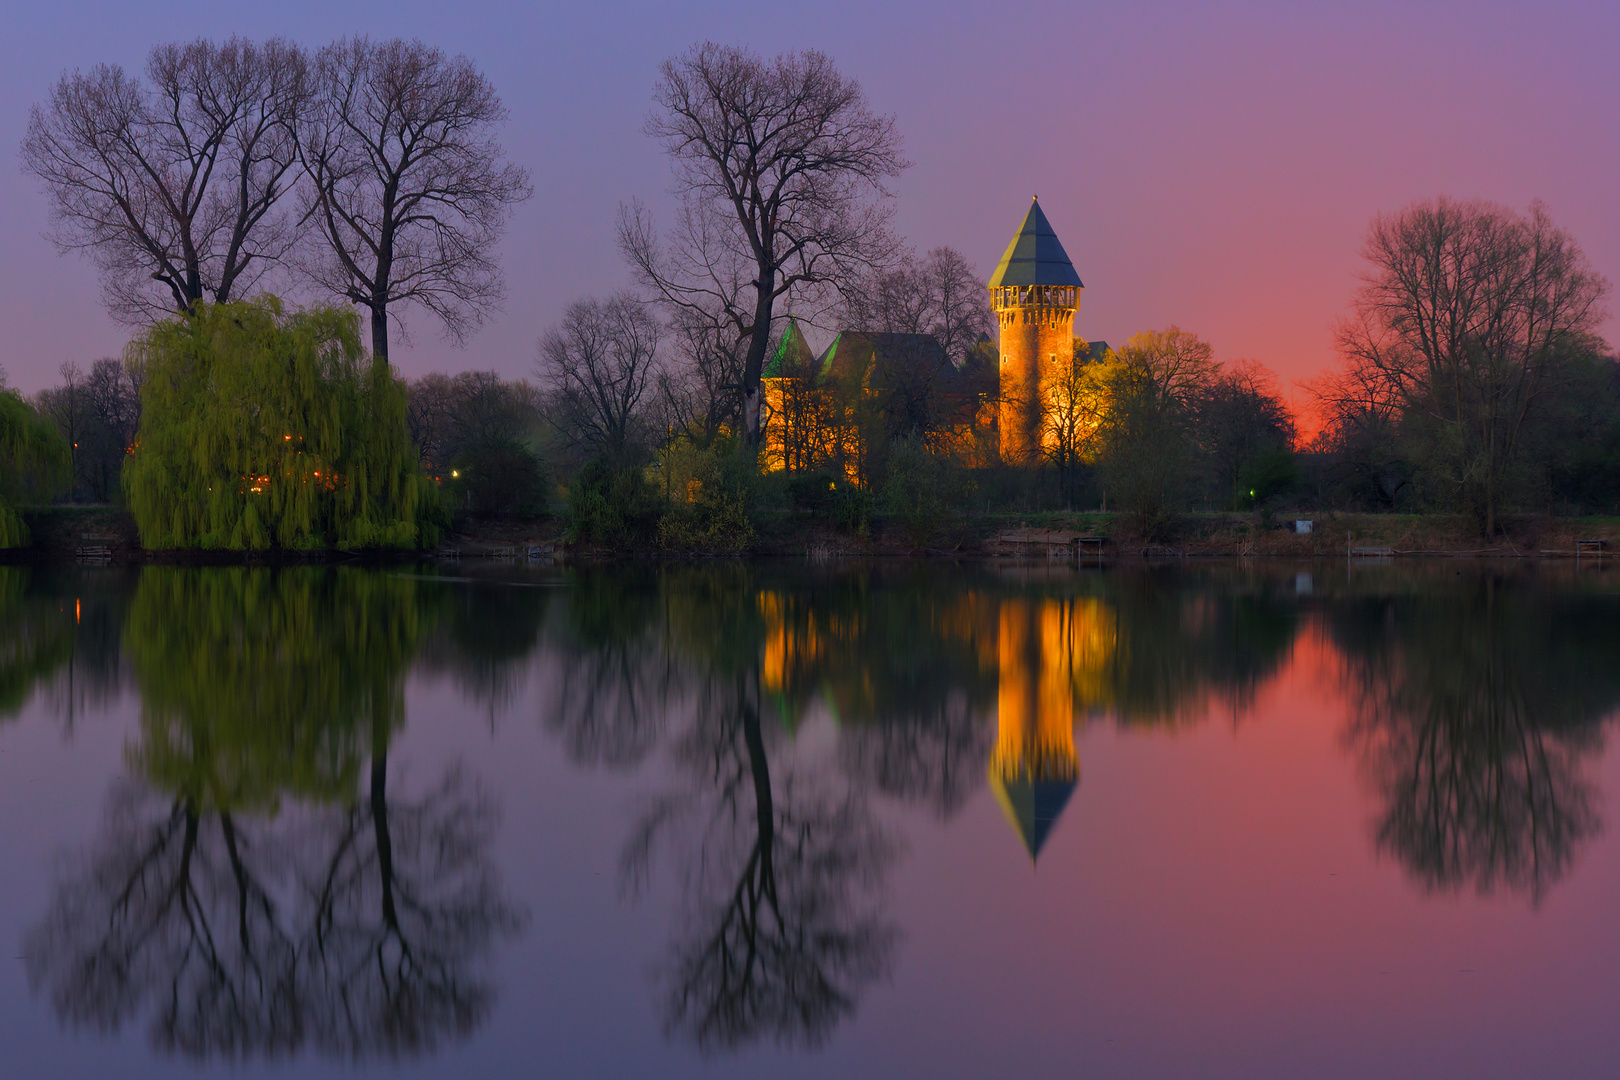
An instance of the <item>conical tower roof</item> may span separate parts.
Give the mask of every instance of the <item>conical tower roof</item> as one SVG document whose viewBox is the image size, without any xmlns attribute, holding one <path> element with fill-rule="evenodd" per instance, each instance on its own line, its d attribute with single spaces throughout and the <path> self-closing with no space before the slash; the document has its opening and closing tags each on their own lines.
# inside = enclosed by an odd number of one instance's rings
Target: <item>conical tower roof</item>
<svg viewBox="0 0 1620 1080">
<path fill-rule="evenodd" d="M 1007 248 L 988 283 L 991 288 L 1002 286 L 1054 285 L 1083 287 L 1081 279 L 1035 199 L 1020 229 Z"/>
<path fill-rule="evenodd" d="M 1019 834 L 1034 861 L 1078 783 L 1077 779 L 1036 779 L 1023 772 L 1013 779 L 1005 779 L 992 769 L 991 786 L 1006 817 Z"/>
</svg>

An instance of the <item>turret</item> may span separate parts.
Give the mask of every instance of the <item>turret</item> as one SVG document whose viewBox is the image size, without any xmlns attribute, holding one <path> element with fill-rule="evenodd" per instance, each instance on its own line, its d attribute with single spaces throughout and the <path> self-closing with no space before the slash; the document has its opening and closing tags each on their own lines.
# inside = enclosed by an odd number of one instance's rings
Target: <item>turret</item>
<svg viewBox="0 0 1620 1080">
<path fill-rule="evenodd" d="M 1083 284 L 1036 200 L 987 283 L 1000 330 L 1000 395 L 999 436 L 1001 459 L 1010 464 L 1034 464 L 1040 455 L 1043 389 L 1059 363 L 1073 363 L 1073 324 Z"/>
</svg>

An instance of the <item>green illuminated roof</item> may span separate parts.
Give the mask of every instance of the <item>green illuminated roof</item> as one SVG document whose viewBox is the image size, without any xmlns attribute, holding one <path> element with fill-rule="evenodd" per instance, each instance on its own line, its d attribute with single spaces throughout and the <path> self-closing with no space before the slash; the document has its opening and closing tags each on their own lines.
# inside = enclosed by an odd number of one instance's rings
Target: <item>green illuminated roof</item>
<svg viewBox="0 0 1620 1080">
<path fill-rule="evenodd" d="M 790 317 L 776 350 L 767 359 L 761 374 L 761 378 L 777 378 L 790 374 L 796 377 L 804 377 L 815 359 L 795 319 Z"/>
<path fill-rule="evenodd" d="M 988 287 L 1040 285 L 1061 285 L 1082 287 L 1081 280 L 1036 200 L 1031 206 L 1022 226 L 1009 245 L 988 282 Z"/>
</svg>

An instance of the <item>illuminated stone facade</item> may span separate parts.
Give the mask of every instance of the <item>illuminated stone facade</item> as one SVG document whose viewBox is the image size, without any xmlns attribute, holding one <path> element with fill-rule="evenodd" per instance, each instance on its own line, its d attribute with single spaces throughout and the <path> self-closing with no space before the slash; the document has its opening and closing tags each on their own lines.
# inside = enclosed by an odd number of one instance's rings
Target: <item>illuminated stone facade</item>
<svg viewBox="0 0 1620 1080">
<path fill-rule="evenodd" d="M 1029 466 L 1037 463 L 1041 452 L 1044 391 L 1059 364 L 1074 364 L 1076 347 L 1073 325 L 1083 284 L 1036 200 L 988 282 L 1000 335 L 999 380 L 1000 391 L 999 442 L 1002 462 Z"/>
<path fill-rule="evenodd" d="M 948 357 L 932 335 L 843 331 L 819 358 L 811 352 L 797 324 L 791 321 L 762 375 L 766 415 L 762 459 L 767 469 L 801 473 L 819 469 L 861 485 L 882 474 L 882 452 L 896 431 L 926 430 L 930 450 L 978 467 L 995 462 L 1034 467 L 1056 442 L 1049 416 L 1064 413 L 1062 366 L 1101 362 L 1109 355 L 1107 343 L 1076 339 L 1073 328 L 1083 284 L 1040 207 L 1035 201 L 989 280 L 990 302 L 999 326 L 999 347 L 984 338 L 963 361 Z"/>
</svg>

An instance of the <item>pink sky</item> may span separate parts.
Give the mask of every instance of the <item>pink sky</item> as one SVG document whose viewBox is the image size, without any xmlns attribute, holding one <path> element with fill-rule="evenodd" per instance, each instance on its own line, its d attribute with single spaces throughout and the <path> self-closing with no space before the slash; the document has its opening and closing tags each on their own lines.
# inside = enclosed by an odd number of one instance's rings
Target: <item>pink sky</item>
<svg viewBox="0 0 1620 1080">
<path fill-rule="evenodd" d="M 1360 240 L 1373 214 L 1438 194 L 1486 198 L 1521 208 L 1540 197 L 1610 279 L 1620 279 L 1620 63 L 1620 6 L 1608 4 L 1363 4 L 1352 6 L 1143 4 L 707 4 L 685 11 L 663 4 L 289 3 L 249 8 L 188 3 L 37 6 L 10 13 L 0 52 L 0 143 L 13 163 L 0 171 L 0 363 L 26 392 L 53 382 L 59 363 L 118 353 L 129 334 L 104 314 L 92 269 L 79 256 L 59 257 L 45 240 L 46 202 L 16 163 L 28 109 L 63 71 L 108 60 L 139 69 L 151 44 L 201 35 L 286 35 L 313 46 L 345 33 L 416 36 L 473 57 L 496 83 L 513 115 L 504 137 L 512 157 L 533 170 L 537 197 L 516 212 L 502 253 L 510 288 L 506 308 L 463 349 L 449 348 L 428 318 L 412 319 L 413 341 L 393 355 L 406 374 L 491 367 L 511 377 L 531 371 L 536 340 L 570 300 L 620 287 L 628 277 L 612 242 L 617 204 L 638 196 L 660 210 L 669 173 L 641 126 L 660 59 L 706 36 L 762 51 L 820 47 L 863 83 L 876 109 L 895 114 L 914 166 L 897 186 L 900 230 L 917 246 L 953 245 L 988 275 L 1035 191 L 1086 284 L 1077 332 L 1117 343 L 1139 330 L 1176 323 L 1210 340 L 1221 358 L 1256 358 L 1292 381 L 1332 363 L 1331 330 L 1354 286 Z"/>
</svg>

